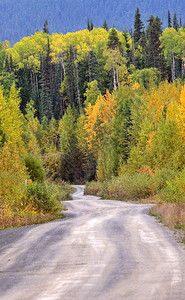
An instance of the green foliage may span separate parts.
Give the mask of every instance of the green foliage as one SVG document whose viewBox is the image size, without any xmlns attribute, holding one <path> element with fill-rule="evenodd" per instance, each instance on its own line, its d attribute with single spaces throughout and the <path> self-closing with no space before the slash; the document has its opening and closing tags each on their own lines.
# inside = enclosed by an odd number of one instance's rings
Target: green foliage
<svg viewBox="0 0 185 300">
<path fill-rule="evenodd" d="M 170 121 L 163 119 L 159 124 L 158 129 L 155 134 L 153 138 L 153 142 L 151 146 L 149 147 L 148 152 L 149 159 L 153 167 L 161 168 L 161 169 L 165 167 L 173 169 L 181 169 L 185 162 L 185 158 L 183 154 L 184 152 L 184 147 L 181 135 L 176 124 L 172 121 Z"/>
<path fill-rule="evenodd" d="M 155 193 L 155 185 L 153 179 L 147 174 L 141 174 L 137 173 L 133 175 L 125 174 L 120 177 L 114 177 L 110 180 L 102 183 L 95 183 L 93 182 L 88 184 L 86 188 L 86 194 L 93 194 L 93 193 L 104 198 L 105 199 L 117 199 L 126 201 L 129 200 L 135 200 L 147 198 Z"/>
<path fill-rule="evenodd" d="M 107 47 L 110 49 L 114 50 L 119 49 L 121 52 L 121 43 L 118 37 L 117 30 L 115 28 L 111 28 L 113 29 L 110 29 L 108 39 Z"/>
<path fill-rule="evenodd" d="M 47 212 L 54 212 L 52 213 L 60 212 L 61 208 L 61 206 L 59 202 L 60 200 L 60 192 L 56 186 L 55 185 L 37 182 L 33 182 L 33 183 L 27 185 L 26 196 L 26 200 L 27 202 L 31 202 L 38 211 Z"/>
<path fill-rule="evenodd" d="M 142 36 L 143 26 L 144 28 L 143 22 L 141 20 L 141 16 L 139 10 L 139 8 L 137 8 L 135 14 L 134 29 L 134 43 L 136 43 L 136 47 L 137 47 L 140 40 Z"/>
<path fill-rule="evenodd" d="M 143 84 L 145 88 L 147 88 L 149 87 L 151 82 L 156 83 L 154 84 L 159 84 L 160 80 L 160 72 L 155 68 L 145 68 L 141 70 L 136 70 L 136 72 L 134 72 L 133 77 L 132 76 L 133 81 L 137 81 L 139 84 Z"/>
<path fill-rule="evenodd" d="M 185 203 L 185 169 L 184 169 L 180 172 L 176 172 L 176 176 L 172 179 L 170 181 L 170 178 L 166 181 L 166 185 L 164 189 L 161 192 L 160 196 L 163 201 L 174 203 L 175 202 L 181 202 Z"/>
<path fill-rule="evenodd" d="M 30 176 L 30 180 L 31 179 L 34 181 L 43 182 L 45 178 L 46 175 L 45 172 L 42 161 L 41 161 L 31 154 L 27 154 L 24 158 L 25 165 Z"/>
<path fill-rule="evenodd" d="M 91 195 L 100 196 L 102 193 L 103 187 L 106 185 L 102 182 L 90 181 L 92 182 L 88 182 L 85 187 L 84 194 L 87 195 Z"/>
<path fill-rule="evenodd" d="M 97 80 L 95 80 L 93 81 L 89 83 L 88 82 L 88 86 L 84 95 L 86 98 L 84 103 L 85 107 L 88 107 L 89 103 L 92 105 L 94 105 L 97 99 L 97 98 L 101 93 L 98 87 L 98 83 Z"/>
</svg>

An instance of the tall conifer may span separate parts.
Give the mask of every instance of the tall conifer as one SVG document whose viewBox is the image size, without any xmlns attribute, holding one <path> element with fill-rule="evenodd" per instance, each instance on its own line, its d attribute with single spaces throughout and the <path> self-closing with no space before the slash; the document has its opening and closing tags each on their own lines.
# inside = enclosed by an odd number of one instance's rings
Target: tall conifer
<svg viewBox="0 0 185 300">
<path fill-rule="evenodd" d="M 168 8 L 168 28 L 171 28 L 172 27 L 171 23 L 171 19 L 170 10 Z"/>
<path fill-rule="evenodd" d="M 134 35 L 134 42 L 136 46 L 138 44 L 140 39 L 141 39 L 143 28 L 144 26 L 142 21 L 141 20 L 141 16 L 139 10 L 139 8 L 137 8 L 135 14 L 134 29 L 133 37 Z"/>
</svg>

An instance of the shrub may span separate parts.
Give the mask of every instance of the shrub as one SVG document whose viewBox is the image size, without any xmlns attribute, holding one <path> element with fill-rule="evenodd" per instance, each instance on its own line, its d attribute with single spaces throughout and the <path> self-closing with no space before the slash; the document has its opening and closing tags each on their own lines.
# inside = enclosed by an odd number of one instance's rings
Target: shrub
<svg viewBox="0 0 185 300">
<path fill-rule="evenodd" d="M 148 174 L 144 174 L 136 173 L 134 174 L 135 175 L 125 174 L 120 177 L 114 177 L 110 180 L 103 183 L 97 182 L 92 182 L 87 184 L 85 191 L 85 193 L 101 196 L 104 198 L 110 199 L 129 200 L 134 200 L 149 197 L 149 196 L 154 194 L 155 190 L 155 185 L 153 180 Z"/>
<path fill-rule="evenodd" d="M 177 173 L 175 177 L 173 179 L 166 181 L 166 185 L 164 189 L 162 190 L 160 195 L 161 199 L 167 202 L 172 202 L 170 203 L 179 202 L 184 202 L 185 204 L 185 170 L 184 168 L 181 172 Z"/>
<path fill-rule="evenodd" d="M 33 182 L 27 186 L 26 195 L 26 199 L 28 203 L 32 201 L 33 206 L 39 211 L 46 212 L 58 212 L 61 210 L 61 206 L 59 202 L 60 198 L 60 193 L 56 186 L 55 185 L 42 183 L 37 182 Z"/>
<path fill-rule="evenodd" d="M 85 187 L 84 194 L 87 195 L 94 195 L 98 196 L 102 195 L 103 197 L 103 187 L 105 187 L 105 183 L 92 181 L 88 183 L 87 183 Z"/>
<path fill-rule="evenodd" d="M 24 159 L 26 167 L 31 179 L 34 181 L 43 182 L 45 178 L 45 171 L 42 162 L 31 154 L 28 154 L 28 155 L 24 157 Z"/>
</svg>

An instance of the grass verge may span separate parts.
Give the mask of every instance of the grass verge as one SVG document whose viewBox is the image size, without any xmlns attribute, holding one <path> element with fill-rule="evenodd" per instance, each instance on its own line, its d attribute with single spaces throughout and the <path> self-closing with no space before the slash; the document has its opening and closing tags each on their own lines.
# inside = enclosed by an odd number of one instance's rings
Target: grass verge
<svg viewBox="0 0 185 300">
<path fill-rule="evenodd" d="M 168 203 L 164 202 L 156 205 L 151 209 L 150 214 L 158 218 L 164 225 L 173 230 L 178 231 L 178 238 L 181 242 L 185 243 L 185 203 Z"/>
<path fill-rule="evenodd" d="M 72 187 L 62 182 L 54 183 L 45 183 L 33 182 L 25 188 L 24 197 L 20 200 L 11 204 L 9 201 L 1 201 L 4 199 L 0 199 L 0 229 L 3 229 L 15 227 L 30 225 L 43 223 L 62 218 L 64 217 L 63 212 L 65 209 L 64 204 L 60 201 L 71 200 L 71 194 L 73 191 Z"/>
</svg>

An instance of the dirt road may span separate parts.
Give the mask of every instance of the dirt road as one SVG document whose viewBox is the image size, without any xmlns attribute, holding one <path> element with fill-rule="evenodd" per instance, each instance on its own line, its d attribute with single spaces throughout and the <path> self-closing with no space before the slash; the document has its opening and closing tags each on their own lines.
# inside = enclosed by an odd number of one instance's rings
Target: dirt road
<svg viewBox="0 0 185 300">
<path fill-rule="evenodd" d="M 66 214 L 67 218 L 46 224 L 25 227 L 0 231 L 0 300 L 48 299 L 77 300 L 92 300 L 96 299 L 107 300 L 163 300 L 168 299 L 185 300 L 185 252 L 184 247 L 176 242 L 171 232 L 147 214 L 150 208 L 150 204 L 141 204 L 125 203 L 120 201 L 104 200 L 91 196 L 83 196 L 83 186 L 77 186 L 73 201 L 69 201 L 65 203 L 68 210 Z"/>
</svg>

